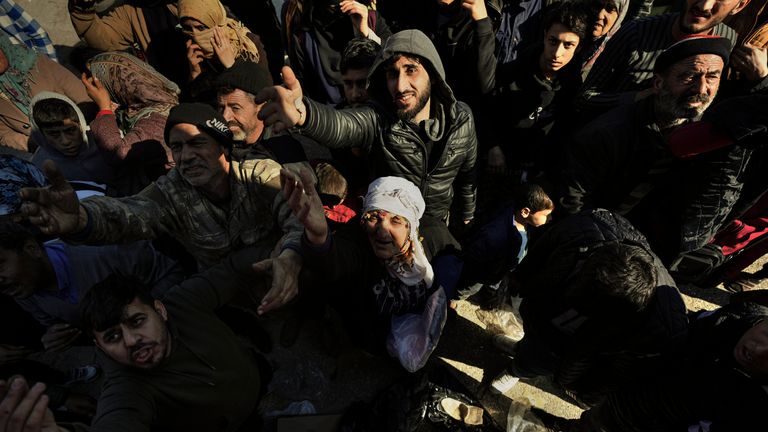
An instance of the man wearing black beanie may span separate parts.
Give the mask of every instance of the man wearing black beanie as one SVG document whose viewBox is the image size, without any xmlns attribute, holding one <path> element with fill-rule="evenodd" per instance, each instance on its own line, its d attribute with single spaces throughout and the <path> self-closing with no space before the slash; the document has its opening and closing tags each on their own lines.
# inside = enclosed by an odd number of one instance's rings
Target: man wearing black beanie
<svg viewBox="0 0 768 432">
<path fill-rule="evenodd" d="M 563 174 L 560 207 L 569 213 L 576 213 L 585 208 L 605 208 L 626 216 L 648 239 L 653 249 L 668 266 L 677 256 L 703 244 L 712 236 L 738 197 L 741 185 L 736 181 L 748 155 L 737 148 L 683 158 L 677 155 L 668 140 L 668 135 L 684 124 L 699 120 L 717 94 L 723 69 L 728 60 L 730 44 L 726 39 L 711 36 L 684 38 L 659 55 L 652 83 L 652 95 L 628 105 L 621 106 L 599 117 L 574 134 L 573 143 L 568 146 L 567 165 Z M 721 167 L 717 176 L 706 175 L 708 165 Z M 711 204 L 706 197 L 717 197 Z"/>
<path fill-rule="evenodd" d="M 280 193 L 280 165 L 272 159 L 252 159 L 240 162 L 231 160 L 232 135 L 223 117 L 208 105 L 197 103 L 177 105 L 170 110 L 165 129 L 165 139 L 171 149 L 176 167 L 138 194 L 126 198 L 97 197 L 79 203 L 69 184 L 49 161 L 44 167 L 51 182 L 50 188 L 30 188 L 22 190 L 22 197 L 25 201 L 22 210 L 44 233 L 58 235 L 67 240 L 90 244 L 113 244 L 154 238 L 163 233 L 169 234 L 178 240 L 197 261 L 200 271 L 220 262 L 232 252 L 245 246 L 252 246 L 259 250 L 261 260 L 253 267 L 258 271 L 273 274 L 271 288 L 255 308 L 261 314 L 281 306 L 291 300 L 298 292 L 297 279 L 301 266 L 298 249 L 303 227 L 292 215 Z M 269 259 L 278 242 L 277 256 Z"/>
<path fill-rule="evenodd" d="M 307 158 L 301 143 L 290 133 L 277 135 L 273 134 L 270 129 L 266 128 L 262 120 L 257 117 L 263 105 L 255 102 L 255 95 L 264 88 L 272 85 L 271 78 L 267 72 L 257 64 L 250 62 L 238 62 L 232 67 L 223 72 L 217 77 L 215 82 L 218 110 L 233 134 L 233 146 L 232 155 L 234 160 L 241 160 L 247 158 L 267 158 L 275 160 L 283 165 L 301 162 L 305 162 Z"/>
</svg>

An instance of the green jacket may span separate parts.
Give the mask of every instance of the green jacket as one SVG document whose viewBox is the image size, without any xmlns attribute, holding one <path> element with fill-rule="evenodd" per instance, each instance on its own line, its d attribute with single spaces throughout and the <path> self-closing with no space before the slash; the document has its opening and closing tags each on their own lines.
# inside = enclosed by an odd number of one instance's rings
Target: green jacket
<svg viewBox="0 0 768 432">
<path fill-rule="evenodd" d="M 279 174 L 281 166 L 272 160 L 261 159 L 257 160 L 232 161 L 230 179 L 231 198 L 227 208 L 218 207 L 182 178 L 175 168 L 136 195 L 122 198 L 92 197 L 81 202 L 89 214 L 89 225 L 84 232 L 66 239 L 89 244 L 110 244 L 155 238 L 163 234 L 168 234 L 177 239 L 196 259 L 201 269 L 207 268 L 221 261 L 231 252 L 247 246 L 261 245 L 263 258 L 267 258 L 280 240 L 282 249 L 291 248 L 298 250 L 303 227 L 287 206 L 280 190 Z"/>
</svg>

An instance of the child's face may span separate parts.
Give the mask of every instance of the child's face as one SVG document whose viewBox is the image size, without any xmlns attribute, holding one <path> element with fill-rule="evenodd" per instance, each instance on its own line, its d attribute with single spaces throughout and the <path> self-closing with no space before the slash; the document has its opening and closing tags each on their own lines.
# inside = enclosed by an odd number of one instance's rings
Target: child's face
<svg viewBox="0 0 768 432">
<path fill-rule="evenodd" d="M 540 67 L 545 74 L 552 74 L 557 72 L 569 63 L 573 58 L 580 41 L 580 37 L 561 24 L 555 23 L 549 28 L 544 37 L 544 48 L 540 58 Z"/>
<path fill-rule="evenodd" d="M 52 126 L 41 128 L 41 131 L 47 140 L 53 147 L 66 156 L 76 156 L 79 152 L 84 143 L 82 135 L 82 131 L 79 123 L 71 119 L 65 119 L 60 126 Z"/>
<path fill-rule="evenodd" d="M 526 224 L 534 227 L 538 227 L 545 224 L 549 221 L 549 217 L 553 210 L 554 209 L 544 209 L 546 210 L 541 210 L 537 212 L 532 213 L 528 213 L 528 217 L 525 217 Z"/>
</svg>

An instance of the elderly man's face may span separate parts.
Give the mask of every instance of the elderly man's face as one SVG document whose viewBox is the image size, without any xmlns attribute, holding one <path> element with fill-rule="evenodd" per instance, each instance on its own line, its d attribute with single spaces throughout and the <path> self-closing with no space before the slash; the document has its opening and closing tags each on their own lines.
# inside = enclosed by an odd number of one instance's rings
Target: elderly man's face
<svg viewBox="0 0 768 432">
<path fill-rule="evenodd" d="M 764 320 L 747 331 L 739 340 L 734 349 L 733 354 L 735 359 L 742 369 L 753 377 L 763 382 L 768 382 L 768 320 Z"/>
<path fill-rule="evenodd" d="M 685 58 L 671 66 L 665 74 L 656 74 L 654 82 L 654 87 L 656 91 L 656 100 L 657 114 L 669 119 L 681 119 L 698 120 L 703 113 L 709 106 L 717 93 L 724 64 L 721 57 L 713 54 L 703 54 Z"/>
<path fill-rule="evenodd" d="M 687 0 L 685 12 L 680 17 L 679 25 L 680 29 L 683 33 L 691 34 L 702 33 L 711 29 L 724 20 L 727 16 L 735 14 L 742 10 L 748 4 L 750 0 Z"/>
<path fill-rule="evenodd" d="M 169 144 L 176 167 L 182 177 L 193 186 L 206 190 L 227 183 L 223 180 L 228 176 L 230 166 L 225 148 L 210 135 L 200 130 L 197 126 L 186 123 L 181 123 L 173 126 L 169 133 Z"/>
<path fill-rule="evenodd" d="M 261 135 L 264 128 L 263 122 L 258 119 L 258 114 L 263 104 L 256 104 L 252 95 L 240 89 L 237 89 L 225 95 L 219 95 L 217 99 L 219 111 L 227 122 L 227 125 L 233 133 L 235 141 L 242 141 L 249 144 L 255 144 Z"/>
<path fill-rule="evenodd" d="M 167 313 L 163 304 L 156 299 L 153 305 L 147 305 L 137 298 L 123 308 L 123 314 L 119 323 L 102 331 L 94 331 L 94 339 L 98 347 L 113 360 L 122 365 L 142 369 L 151 369 L 160 364 L 168 355 L 170 351 L 170 339 L 167 324 Z"/>
</svg>

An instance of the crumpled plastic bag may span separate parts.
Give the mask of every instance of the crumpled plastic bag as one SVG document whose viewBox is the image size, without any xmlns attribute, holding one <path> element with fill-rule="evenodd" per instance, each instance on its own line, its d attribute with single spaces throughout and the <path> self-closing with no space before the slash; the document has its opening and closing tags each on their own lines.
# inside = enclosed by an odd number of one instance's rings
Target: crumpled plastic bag
<svg viewBox="0 0 768 432">
<path fill-rule="evenodd" d="M 396 358 L 404 368 L 410 372 L 415 372 L 423 367 L 436 347 L 447 318 L 447 297 L 441 286 L 427 300 L 424 310 L 421 314 L 409 313 L 401 315 L 393 315 L 391 319 L 391 328 L 387 343 L 387 349 L 390 355 Z"/>
<path fill-rule="evenodd" d="M 507 432 L 548 432 L 548 430 L 543 424 L 531 411 L 531 403 L 529 399 L 524 398 L 518 401 L 513 400 L 511 403 L 507 419 Z"/>
<path fill-rule="evenodd" d="M 504 302 L 501 307 L 491 310 L 485 310 L 479 309 L 475 312 L 478 318 L 486 327 L 486 330 L 492 334 L 503 334 L 515 340 L 521 340 L 524 335 L 522 319 L 519 313 L 519 305 L 521 301 L 520 297 L 511 297 L 511 303 Z"/>
</svg>

